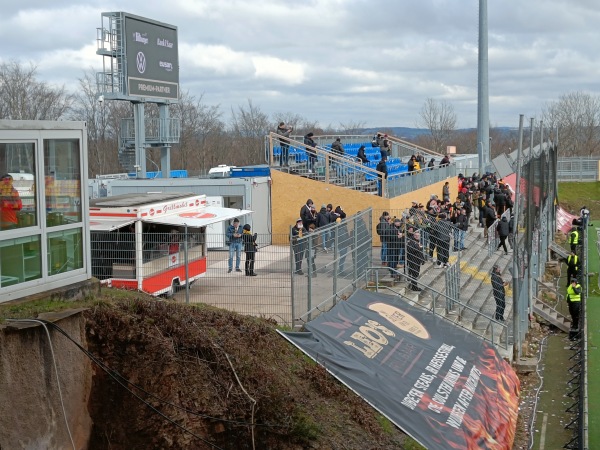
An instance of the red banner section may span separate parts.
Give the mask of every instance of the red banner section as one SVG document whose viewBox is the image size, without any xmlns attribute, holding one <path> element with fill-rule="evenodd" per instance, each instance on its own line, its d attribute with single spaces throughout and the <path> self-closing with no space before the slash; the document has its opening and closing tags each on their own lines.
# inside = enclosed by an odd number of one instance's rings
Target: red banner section
<svg viewBox="0 0 600 450">
<path fill-rule="evenodd" d="M 573 227 L 573 219 L 579 219 L 579 216 L 573 215 L 567 212 L 561 207 L 557 207 L 556 212 L 556 228 L 566 234 L 570 232 Z"/>
<path fill-rule="evenodd" d="M 358 291 L 346 301 L 341 302 L 328 312 L 320 315 L 305 326 L 306 332 L 280 332 L 283 336 L 307 354 L 418 442 L 429 449 L 494 450 L 511 449 L 515 435 L 519 400 L 519 380 L 509 364 L 500 357 L 492 345 L 438 317 L 397 300 L 391 296 L 365 291 Z"/>
</svg>

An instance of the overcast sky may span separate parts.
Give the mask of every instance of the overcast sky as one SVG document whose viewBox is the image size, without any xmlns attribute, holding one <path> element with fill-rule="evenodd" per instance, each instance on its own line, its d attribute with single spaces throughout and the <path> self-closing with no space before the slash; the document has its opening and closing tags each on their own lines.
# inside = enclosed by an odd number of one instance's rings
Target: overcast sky
<svg viewBox="0 0 600 450">
<path fill-rule="evenodd" d="M 248 99 L 269 115 L 279 112 L 295 112 L 324 126 L 361 122 L 366 126 L 415 126 L 426 98 L 446 101 L 454 106 L 460 127 L 477 127 L 478 0 L 166 0 L 131 0 L 127 2 L 59 0 L 26 0 L 11 2 L 3 0 L 0 18 L 0 63 L 12 60 L 37 65 L 37 79 L 76 90 L 85 69 L 102 70 L 102 57 L 96 54 L 96 29 L 101 25 L 101 12 L 123 11 L 178 26 L 180 78 L 181 87 L 210 105 L 220 105 L 226 120 L 231 108 L 247 104 Z M 545 104 L 566 93 L 580 90 L 596 95 L 600 94 L 600 0 L 492 0 L 488 1 L 490 120 L 492 126 L 517 126 L 519 114 L 537 116 Z"/>
</svg>

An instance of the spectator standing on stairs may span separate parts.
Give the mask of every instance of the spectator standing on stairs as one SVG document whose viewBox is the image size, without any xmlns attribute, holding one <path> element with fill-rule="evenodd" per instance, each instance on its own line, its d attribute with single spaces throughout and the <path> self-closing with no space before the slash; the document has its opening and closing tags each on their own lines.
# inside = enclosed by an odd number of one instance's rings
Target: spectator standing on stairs
<svg viewBox="0 0 600 450">
<path fill-rule="evenodd" d="M 378 181 L 378 195 L 383 198 L 383 180 L 388 178 L 388 174 L 387 165 L 386 160 L 387 162 L 387 156 L 381 158 L 376 167 L 376 170 L 382 174 L 378 175 L 379 178 Z"/>
<path fill-rule="evenodd" d="M 381 158 L 386 157 L 386 158 L 390 156 L 391 148 L 390 143 L 388 139 L 388 136 L 389 135 L 385 134 L 381 136 L 379 141 L 380 147 Z"/>
<path fill-rule="evenodd" d="M 509 284 L 502 279 L 500 269 L 498 265 L 494 265 L 492 269 L 491 277 L 491 281 L 494 299 L 496 304 L 495 317 L 496 321 L 504 322 L 505 298 L 505 287 Z"/>
<path fill-rule="evenodd" d="M 407 256 L 406 261 L 408 270 L 409 284 L 409 289 L 413 291 L 421 291 L 416 282 L 419 278 L 421 265 L 424 264 L 424 260 L 423 249 L 420 243 L 420 233 L 417 229 L 414 233 L 408 235 L 406 246 Z"/>
<path fill-rule="evenodd" d="M 339 157 L 344 158 L 345 152 L 343 146 L 339 137 L 337 137 L 331 146 L 332 153 Z M 342 176 L 344 171 L 342 165 L 338 159 L 332 165 L 333 168 L 335 168 L 338 177 Z"/>
<path fill-rule="evenodd" d="M 304 137 L 305 150 L 307 154 L 308 158 L 308 173 L 313 173 L 316 160 L 317 160 L 317 155 L 316 150 L 312 149 L 317 146 L 313 139 L 314 133 L 309 131 Z"/>
<path fill-rule="evenodd" d="M 443 187 L 442 197 L 443 201 L 449 201 L 450 199 L 450 188 L 449 183 L 450 182 L 446 181 Z"/>
<path fill-rule="evenodd" d="M 290 134 L 294 128 L 286 126 L 284 122 L 280 122 L 280 123 L 277 129 L 277 134 L 284 137 L 280 137 L 281 150 L 280 161 L 280 167 L 289 167 L 289 140 Z"/>
<path fill-rule="evenodd" d="M 488 200 L 484 209 L 484 237 L 487 238 L 488 236 L 488 230 L 494 223 L 497 219 L 495 208 L 495 204 Z"/>
<path fill-rule="evenodd" d="M 509 235 L 510 231 L 510 226 L 508 220 L 506 216 L 502 216 L 502 218 L 497 227 L 498 234 L 500 241 L 498 245 L 496 251 L 503 247 L 506 256 L 508 252 L 506 245 L 506 240 Z"/>
</svg>

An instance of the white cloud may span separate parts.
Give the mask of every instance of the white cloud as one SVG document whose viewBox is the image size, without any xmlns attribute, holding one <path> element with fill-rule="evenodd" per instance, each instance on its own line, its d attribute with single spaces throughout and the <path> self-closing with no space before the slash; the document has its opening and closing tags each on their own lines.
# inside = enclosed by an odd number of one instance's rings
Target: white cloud
<svg viewBox="0 0 600 450">
<path fill-rule="evenodd" d="M 178 26 L 181 88 L 213 104 L 220 104 L 225 111 L 250 99 L 267 113 L 291 111 L 325 124 L 360 120 L 372 126 L 413 125 L 425 100 L 430 97 L 452 103 L 459 116 L 459 126 L 475 126 L 477 109 L 478 15 L 476 1 L 470 8 L 451 0 L 422 0 L 418 2 L 392 2 L 388 0 L 310 0 L 306 2 L 287 0 L 228 0 L 172 0 L 167 3 L 156 0 L 130 0 L 126 7 L 128 12 Z M 514 125 L 520 113 L 540 110 L 545 103 L 573 90 L 600 93 L 600 56 L 596 46 L 600 39 L 600 8 L 595 0 L 531 0 L 525 3 L 515 0 L 488 1 L 490 118 L 498 125 Z M 95 54 L 96 29 L 101 23 L 101 11 L 120 11 L 123 5 L 115 2 L 60 0 L 50 3 L 40 0 L 24 0 L 5 5 L 0 20 L 1 61 L 16 60 L 35 63 L 43 81 L 76 87 L 83 70 L 102 67 L 102 58 Z"/>
<path fill-rule="evenodd" d="M 256 56 L 251 58 L 255 68 L 255 76 L 258 78 L 263 78 L 269 80 L 276 80 L 289 85 L 297 85 L 302 83 L 306 77 L 303 64 L 296 63 L 279 59 L 279 58 L 267 56 Z"/>
</svg>

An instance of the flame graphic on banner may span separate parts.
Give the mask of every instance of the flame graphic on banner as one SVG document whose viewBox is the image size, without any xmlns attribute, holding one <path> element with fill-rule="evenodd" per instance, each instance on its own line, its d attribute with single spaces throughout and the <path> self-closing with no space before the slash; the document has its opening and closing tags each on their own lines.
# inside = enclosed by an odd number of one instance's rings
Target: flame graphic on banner
<svg viewBox="0 0 600 450">
<path fill-rule="evenodd" d="M 460 450 L 504 450 L 512 448 L 515 434 L 518 413 L 519 393 L 520 386 L 518 378 L 510 366 L 504 361 L 497 357 L 493 349 L 489 348 L 477 359 L 475 364 L 481 371 L 479 383 L 468 408 L 464 415 L 461 428 L 457 429 L 449 426 L 445 421 L 452 411 L 452 407 L 444 405 L 440 415 L 428 415 L 427 420 L 433 430 L 439 430 L 438 436 L 432 436 L 433 440 L 446 448 Z M 427 411 L 427 406 L 432 400 L 430 396 L 425 394 L 419 408 Z M 456 385 L 456 389 L 460 390 L 464 387 L 468 376 L 461 376 Z"/>
</svg>

